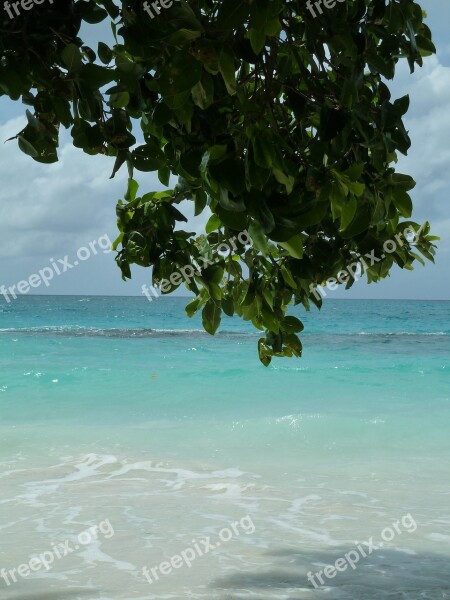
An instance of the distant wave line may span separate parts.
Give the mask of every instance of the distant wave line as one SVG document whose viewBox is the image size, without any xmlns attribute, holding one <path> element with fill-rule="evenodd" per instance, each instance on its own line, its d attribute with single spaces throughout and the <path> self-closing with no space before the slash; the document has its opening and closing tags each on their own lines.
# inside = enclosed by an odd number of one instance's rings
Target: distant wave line
<svg viewBox="0 0 450 600">
<path fill-rule="evenodd" d="M 120 328 L 107 328 L 103 329 L 91 327 L 75 326 L 40 326 L 28 328 L 0 328 L 0 334 L 58 335 L 62 336 L 87 337 L 130 338 L 139 338 L 173 336 L 210 336 L 202 329 L 150 329 L 140 328 L 136 329 Z M 345 333 L 339 332 L 303 332 L 300 337 L 323 337 L 336 339 L 363 336 L 369 338 L 415 337 L 430 336 L 450 336 L 450 333 L 441 331 L 435 332 L 366 332 L 362 331 Z M 252 337 L 263 335 L 263 332 L 222 330 L 218 332 L 218 336 L 237 337 Z"/>
</svg>

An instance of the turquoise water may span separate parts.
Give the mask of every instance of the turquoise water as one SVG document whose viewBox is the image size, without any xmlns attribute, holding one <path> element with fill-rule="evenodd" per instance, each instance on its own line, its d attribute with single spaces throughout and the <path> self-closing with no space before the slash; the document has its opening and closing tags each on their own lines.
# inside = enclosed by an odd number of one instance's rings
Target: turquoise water
<svg viewBox="0 0 450 600">
<path fill-rule="evenodd" d="M 450 432 L 450 302 L 326 300 L 322 312 L 292 309 L 305 322 L 302 359 L 276 359 L 268 369 L 259 364 L 256 347 L 258 337 L 249 325 L 237 319 L 224 319 L 220 334 L 213 338 L 202 332 L 199 318 L 189 319 L 184 314 L 185 298 L 160 298 L 151 303 L 144 298 L 26 296 L 0 308 L 0 460 L 1 464 L 0 567 L 11 568 L 107 517 L 114 526 L 115 535 L 57 562 L 52 569 L 23 578 L 1 591 L 7 600 L 162 598 L 276 599 L 323 598 L 450 599 Z M 256 531 L 243 535 L 150 585 L 142 576 L 142 567 L 156 565 L 206 534 L 211 534 L 249 514 Z M 353 549 L 356 540 L 379 539 L 381 530 L 408 513 L 416 520 L 417 530 L 400 534 L 369 557 L 315 589 L 306 577 Z"/>
</svg>

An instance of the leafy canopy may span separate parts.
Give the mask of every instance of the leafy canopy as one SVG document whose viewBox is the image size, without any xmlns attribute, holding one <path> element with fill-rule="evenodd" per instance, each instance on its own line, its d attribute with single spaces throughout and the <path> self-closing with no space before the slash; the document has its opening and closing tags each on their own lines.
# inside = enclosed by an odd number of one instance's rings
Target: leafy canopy
<svg viewBox="0 0 450 600">
<path fill-rule="evenodd" d="M 402 121 L 409 104 L 408 96 L 393 101 L 385 81 L 393 78 L 398 61 L 406 57 L 411 71 L 435 50 L 419 4 L 411 0 L 347 0 L 312 16 L 304 0 L 180 0 L 151 19 L 140 0 L 125 0 L 119 8 L 112 0 L 61 0 L 38 5 L 11 20 L 3 11 L 0 24 L 0 93 L 29 106 L 27 126 L 16 136 L 21 149 L 39 163 L 56 162 L 60 126 L 70 129 L 74 145 L 88 154 L 113 157 L 112 176 L 123 166 L 129 170 L 129 188 L 117 207 L 119 235 L 114 246 L 123 278 L 131 278 L 130 265 L 152 266 L 154 285 L 187 265 L 200 265 L 203 256 L 215 263 L 202 269 L 187 287 L 197 296 L 186 308 L 189 316 L 202 309 L 204 328 L 213 335 L 219 326 L 222 312 L 251 321 L 264 334 L 259 343 L 259 357 L 266 366 L 274 355 L 301 356 L 302 348 L 298 335 L 303 327 L 299 319 L 286 315 L 288 304 L 321 305 L 312 289 L 340 272 L 357 257 L 373 251 L 381 257 L 385 240 L 392 240 L 408 225 L 420 234 L 414 244 L 407 241 L 380 261 L 364 267 L 369 283 L 386 277 L 394 263 L 409 270 L 421 254 L 433 261 L 434 247 L 427 222 L 421 227 L 411 220 L 412 204 L 408 192 L 416 185 L 411 177 L 394 171 L 398 153 L 406 154 L 411 143 Z M 204 236 L 177 228 L 186 219 L 176 207 L 183 199 L 195 203 L 195 214 L 211 211 Z M 116 42 L 112 47 L 103 42 L 90 49 L 80 37 L 80 25 L 109 22 Z M 178 177 L 176 188 L 139 195 L 135 172 L 155 171 L 166 188 L 172 174 Z M 247 229 L 253 239 L 250 247 L 239 243 L 227 258 L 217 252 L 220 244 Z"/>
</svg>

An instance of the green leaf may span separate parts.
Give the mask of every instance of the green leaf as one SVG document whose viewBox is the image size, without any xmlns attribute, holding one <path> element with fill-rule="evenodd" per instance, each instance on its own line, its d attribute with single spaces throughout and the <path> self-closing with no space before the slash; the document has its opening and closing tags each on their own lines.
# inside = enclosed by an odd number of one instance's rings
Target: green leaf
<svg viewBox="0 0 450 600">
<path fill-rule="evenodd" d="M 230 158 L 219 162 L 209 164 L 209 173 L 220 185 L 230 191 L 235 197 L 239 197 L 245 189 L 245 172 L 243 162 L 236 159 Z"/>
<path fill-rule="evenodd" d="M 342 207 L 341 214 L 340 229 L 345 230 L 349 226 L 353 219 L 356 213 L 358 203 L 355 197 L 352 194 Z"/>
<path fill-rule="evenodd" d="M 188 98 L 193 87 L 200 81 L 202 72 L 202 64 L 189 54 L 183 53 L 176 53 L 173 56 L 172 62 L 168 62 L 158 81 L 161 92 L 166 101 L 173 97 L 184 96 Z"/>
<path fill-rule="evenodd" d="M 394 101 L 394 107 L 397 108 L 400 115 L 404 115 L 408 111 L 410 103 L 410 99 L 408 94 Z"/>
<path fill-rule="evenodd" d="M 243 25 L 249 14 L 249 4 L 244 0 L 222 0 L 219 6 L 218 14 L 216 22 L 214 24 L 214 28 L 220 31 L 226 31 Z"/>
<path fill-rule="evenodd" d="M 206 233 L 210 233 L 219 229 L 221 225 L 221 221 L 217 215 L 216 214 L 212 214 L 207 223 L 205 229 Z"/>
<path fill-rule="evenodd" d="M 297 235 L 291 238 L 286 242 L 278 242 L 278 244 L 288 252 L 290 256 L 298 259 L 302 259 L 303 255 L 303 236 Z"/>
<path fill-rule="evenodd" d="M 115 108 L 121 108 L 126 107 L 129 103 L 130 99 L 130 95 L 128 92 L 124 91 L 125 92 L 114 93 L 110 95 L 110 97 L 109 104 Z"/>
<path fill-rule="evenodd" d="M 256 55 L 260 54 L 260 53 L 264 46 L 266 41 L 266 34 L 251 27 L 248 32 L 248 36 L 253 51 Z"/>
<path fill-rule="evenodd" d="M 69 44 L 62 50 L 61 55 L 63 61 L 70 74 L 78 71 L 82 68 L 82 62 L 80 50 L 74 43 Z"/>
<path fill-rule="evenodd" d="M 266 287 L 265 286 L 262 290 L 263 297 L 270 308 L 272 311 L 274 307 L 274 300 L 271 291 Z"/>
<path fill-rule="evenodd" d="M 371 209 L 368 203 L 363 205 L 359 206 L 354 218 L 348 226 L 344 230 L 340 230 L 343 239 L 349 239 L 362 233 L 367 231 L 371 224 Z"/>
<path fill-rule="evenodd" d="M 267 139 L 266 140 L 264 136 L 261 132 L 261 135 L 257 134 L 253 140 L 253 150 L 256 164 L 261 167 L 270 169 L 273 164 L 274 156 L 275 156 L 273 147 Z"/>
<path fill-rule="evenodd" d="M 424 267 L 426 263 L 425 262 L 419 255 L 411 251 L 408 253 L 412 256 L 419 262 L 420 262 Z"/>
<path fill-rule="evenodd" d="M 116 75 L 115 70 L 94 64 L 83 64 L 78 76 L 91 90 L 96 90 L 110 83 L 115 79 Z"/>
<path fill-rule="evenodd" d="M 296 357 L 300 357 L 302 354 L 302 345 L 300 339 L 295 333 L 291 333 L 284 336 L 284 342 L 287 348 L 291 349 L 293 353 Z"/>
<path fill-rule="evenodd" d="M 233 212 L 241 212 L 245 211 L 245 205 L 241 200 L 235 201 L 229 197 L 228 189 L 227 191 L 224 187 L 220 187 L 219 192 L 219 200 L 220 206 L 226 210 Z"/>
<path fill-rule="evenodd" d="M 166 44 L 177 46 L 182 46 L 188 43 L 193 41 L 198 38 L 201 37 L 202 33 L 200 30 L 194 30 L 185 28 L 181 28 L 169 36 L 164 40 Z"/>
<path fill-rule="evenodd" d="M 201 299 L 197 298 L 194 299 L 186 305 L 185 310 L 189 318 L 192 318 L 196 313 L 199 309 L 202 303 Z"/>
<path fill-rule="evenodd" d="M 137 181 L 131 178 L 128 179 L 128 184 L 127 191 L 124 197 L 127 202 L 130 202 L 136 199 L 136 195 L 139 188 L 139 185 Z"/>
<path fill-rule="evenodd" d="M 219 327 L 221 319 L 221 309 L 216 304 L 213 300 L 209 300 L 203 309 L 202 314 L 202 323 L 204 328 L 209 334 L 214 335 Z"/>
<path fill-rule="evenodd" d="M 99 42 L 98 45 L 98 50 L 97 52 L 100 59 L 102 63 L 106 65 L 110 63 L 111 62 L 113 58 L 113 54 L 111 50 L 108 45 L 103 42 Z"/>
<path fill-rule="evenodd" d="M 233 302 L 232 298 L 224 298 L 223 300 L 222 298 L 221 306 L 223 311 L 227 316 L 232 317 L 234 314 L 234 302 Z"/>
<path fill-rule="evenodd" d="M 224 268 L 218 265 L 210 266 L 202 271 L 202 277 L 210 283 L 220 284 L 223 278 Z"/>
<path fill-rule="evenodd" d="M 170 182 L 170 178 L 171 172 L 169 167 L 163 166 L 165 167 L 161 167 L 158 171 L 158 178 L 161 183 L 165 186 L 169 186 Z"/>
<path fill-rule="evenodd" d="M 124 164 L 128 157 L 128 151 L 119 151 L 118 153 L 110 179 L 114 178 L 115 175 L 123 164 Z"/>
<path fill-rule="evenodd" d="M 208 108 L 213 102 L 214 96 L 214 88 L 213 83 L 211 78 L 205 79 L 204 77 L 204 81 L 200 81 L 196 83 L 191 92 L 194 104 L 204 110 Z"/>
<path fill-rule="evenodd" d="M 417 34 L 416 39 L 417 47 L 422 57 L 426 57 L 436 53 L 436 48 L 432 41 L 428 38 L 420 34 Z"/>
<path fill-rule="evenodd" d="M 416 186 L 416 182 L 414 180 L 411 176 L 397 173 L 396 173 L 391 176 L 390 182 L 393 187 L 396 187 L 406 192 L 411 190 Z"/>
<path fill-rule="evenodd" d="M 134 167 L 141 171 L 146 172 L 159 170 L 165 166 L 165 157 L 161 150 L 151 143 L 137 147 L 131 154 L 131 160 Z"/>
<path fill-rule="evenodd" d="M 223 158 L 226 154 L 227 150 L 227 146 L 224 144 L 217 144 L 212 146 L 209 150 L 209 156 L 211 160 L 217 160 Z"/>
<path fill-rule="evenodd" d="M 97 24 L 104 20 L 108 16 L 108 12 L 96 4 L 94 1 L 90 0 L 89 2 L 83 2 L 79 3 L 77 7 L 79 12 L 81 16 L 84 21 L 90 24 Z"/>
<path fill-rule="evenodd" d="M 394 205 L 402 217 L 407 218 L 411 217 L 413 207 L 412 205 L 412 201 L 408 193 L 400 189 L 394 189 L 391 194 L 391 198 Z"/>
<path fill-rule="evenodd" d="M 361 183 L 356 182 L 346 181 L 345 184 L 349 191 L 355 195 L 355 196 L 360 197 L 363 193 L 365 189 L 365 185 Z"/>
<path fill-rule="evenodd" d="M 286 186 L 286 192 L 288 195 L 292 192 L 295 181 L 294 177 L 285 175 L 280 169 L 274 168 L 273 169 L 273 173 L 278 182 Z"/>
<path fill-rule="evenodd" d="M 195 191 L 194 202 L 195 200 L 195 210 L 194 215 L 196 216 L 200 215 L 203 211 L 207 204 L 207 196 L 206 192 L 200 189 L 199 189 Z"/>
<path fill-rule="evenodd" d="M 278 334 L 280 330 L 280 324 L 278 319 L 274 311 L 263 308 L 261 311 L 261 315 L 262 321 L 265 327 L 274 333 Z"/>
<path fill-rule="evenodd" d="M 30 156 L 35 159 L 38 155 L 38 152 L 34 146 L 27 140 L 22 136 L 18 135 L 18 144 L 21 151 Z"/>
<path fill-rule="evenodd" d="M 118 247 L 122 242 L 124 235 L 125 234 L 121 233 L 119 235 L 114 241 L 111 248 L 112 248 L 113 251 L 116 251 Z"/>
<path fill-rule="evenodd" d="M 262 363 L 266 367 L 270 365 L 272 358 L 271 358 L 273 354 L 272 352 L 265 342 L 264 338 L 260 338 L 258 342 L 258 350 L 259 358 Z"/>
<path fill-rule="evenodd" d="M 361 176 L 363 172 L 365 167 L 364 163 L 358 163 L 360 164 L 355 164 L 351 166 L 343 172 L 343 175 L 347 176 L 350 180 L 355 182 L 358 181 Z"/>
<path fill-rule="evenodd" d="M 223 209 L 220 205 L 216 207 L 216 212 L 223 224 L 232 229 L 236 231 L 242 231 L 247 228 L 248 222 L 248 216 L 246 212 L 234 212 Z"/>
<path fill-rule="evenodd" d="M 303 323 L 297 318 L 293 316 L 286 316 L 282 324 L 283 328 L 287 331 L 294 332 L 299 332 L 303 331 L 304 327 Z"/>
<path fill-rule="evenodd" d="M 31 127 L 37 131 L 38 131 L 43 128 L 43 127 L 39 120 L 38 120 L 27 108 L 26 113 L 27 120 L 30 126 Z"/>
<path fill-rule="evenodd" d="M 287 266 L 282 265 L 280 269 L 281 274 L 284 280 L 291 288 L 296 289 L 298 288 L 297 284 L 293 278 L 291 272 L 285 267 Z"/>
<path fill-rule="evenodd" d="M 252 240 L 253 246 L 265 256 L 269 255 L 268 254 L 268 248 L 267 239 L 266 235 L 258 223 L 253 220 L 250 224 L 248 231 L 250 236 Z"/>
<path fill-rule="evenodd" d="M 228 92 L 230 95 L 234 95 L 236 92 L 236 80 L 234 60 L 234 56 L 232 52 L 226 48 L 224 48 L 220 55 L 219 64 L 219 70 L 222 76 Z"/>
<path fill-rule="evenodd" d="M 342 187 L 339 182 L 332 182 L 331 185 L 330 195 L 331 205 L 331 209 L 333 220 L 339 219 L 346 202 L 346 195 Z"/>
</svg>

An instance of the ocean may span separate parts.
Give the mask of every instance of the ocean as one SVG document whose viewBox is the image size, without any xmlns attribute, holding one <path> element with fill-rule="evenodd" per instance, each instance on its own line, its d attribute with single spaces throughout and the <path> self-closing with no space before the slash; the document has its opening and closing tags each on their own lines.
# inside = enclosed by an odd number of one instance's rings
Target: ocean
<svg viewBox="0 0 450 600">
<path fill-rule="evenodd" d="M 0 302 L 0 587 L 3 600 L 166 600 L 186 598 L 216 600 L 336 600 L 442 600 L 450 596 L 450 302 L 325 300 L 322 312 L 293 307 L 291 313 L 304 320 L 302 359 L 275 359 L 267 369 L 257 359 L 258 333 L 239 319 L 225 318 L 216 337 L 203 333 L 199 316 L 189 319 L 184 314 L 185 298 L 159 298 L 150 303 L 143 297 L 22 296 L 12 303 Z"/>
</svg>

